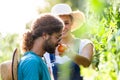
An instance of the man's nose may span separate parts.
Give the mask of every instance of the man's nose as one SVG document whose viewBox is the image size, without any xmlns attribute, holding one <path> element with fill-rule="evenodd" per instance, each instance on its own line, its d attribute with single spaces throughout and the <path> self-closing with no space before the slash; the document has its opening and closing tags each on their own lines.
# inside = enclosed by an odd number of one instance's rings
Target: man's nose
<svg viewBox="0 0 120 80">
<path fill-rule="evenodd" d="M 62 43 L 61 42 L 61 38 L 58 39 L 58 44 Z"/>
</svg>

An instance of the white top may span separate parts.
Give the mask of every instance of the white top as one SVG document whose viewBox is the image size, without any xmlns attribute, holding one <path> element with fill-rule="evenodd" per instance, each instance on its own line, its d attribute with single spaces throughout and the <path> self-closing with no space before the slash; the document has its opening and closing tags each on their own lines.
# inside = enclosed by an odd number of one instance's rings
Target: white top
<svg viewBox="0 0 120 80">
<path fill-rule="evenodd" d="M 46 61 L 46 63 L 48 67 L 50 70 L 51 73 L 52 71 L 52 64 L 50 60 L 50 57 L 48 52 L 47 51 L 44 55 L 44 57 Z"/>
<path fill-rule="evenodd" d="M 61 64 L 62 64 L 70 60 L 71 59 L 67 56 L 66 55 L 61 57 L 62 56 L 57 55 L 55 56 L 56 60 L 55 62 Z M 90 40 L 86 39 L 80 39 L 79 53 L 78 54 L 80 55 L 82 51 L 82 50 L 86 45 L 90 43 L 93 44 Z M 46 52 L 44 55 L 45 59 L 46 59 L 47 65 L 51 70 L 52 72 L 52 65 L 53 65 L 50 61 L 49 53 Z"/>
</svg>

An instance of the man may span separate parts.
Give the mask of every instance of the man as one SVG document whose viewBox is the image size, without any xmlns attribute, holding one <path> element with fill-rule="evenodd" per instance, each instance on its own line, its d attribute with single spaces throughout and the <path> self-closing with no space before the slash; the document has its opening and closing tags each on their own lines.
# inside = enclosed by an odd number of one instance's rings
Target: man
<svg viewBox="0 0 120 80">
<path fill-rule="evenodd" d="M 59 18 L 54 16 L 50 14 L 45 14 L 41 15 L 33 21 L 31 28 L 31 30 L 23 35 L 22 49 L 25 53 L 24 55 L 21 59 L 18 66 L 18 80 L 51 80 L 49 71 L 47 66 L 46 65 L 45 61 L 43 60 L 43 56 L 45 52 L 51 53 L 55 53 L 55 49 L 58 44 L 60 40 L 61 34 L 63 27 L 64 26 L 62 22 Z"/>
</svg>

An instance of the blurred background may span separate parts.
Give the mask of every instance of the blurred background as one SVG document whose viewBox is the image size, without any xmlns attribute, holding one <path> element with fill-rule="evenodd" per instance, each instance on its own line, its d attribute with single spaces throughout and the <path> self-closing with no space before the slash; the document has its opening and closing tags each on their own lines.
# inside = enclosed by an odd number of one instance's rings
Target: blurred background
<svg viewBox="0 0 120 80">
<path fill-rule="evenodd" d="M 86 23 L 76 30 L 72 32 L 76 37 L 83 38 L 87 38 L 93 41 L 95 49 L 94 57 L 93 58 L 92 63 L 89 68 L 85 68 L 81 66 L 82 74 L 85 78 L 85 80 L 120 80 L 120 0 L 0 0 L 0 48 L 0 63 L 4 61 L 12 59 L 12 55 L 15 48 L 19 48 L 19 52 L 22 56 L 22 53 L 20 49 L 20 43 L 22 34 L 28 29 L 29 29 L 32 21 L 36 16 L 42 13 L 49 12 L 53 6 L 54 5 L 58 3 L 66 3 L 70 5 L 73 10 L 79 10 L 83 12 L 84 12 L 86 19 Z"/>
</svg>

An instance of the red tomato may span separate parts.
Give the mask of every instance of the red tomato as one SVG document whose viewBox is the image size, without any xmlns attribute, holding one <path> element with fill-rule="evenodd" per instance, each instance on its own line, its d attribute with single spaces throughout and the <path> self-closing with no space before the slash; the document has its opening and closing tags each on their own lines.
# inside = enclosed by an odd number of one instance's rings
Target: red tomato
<svg viewBox="0 0 120 80">
<path fill-rule="evenodd" d="M 59 44 L 58 47 L 58 52 L 62 53 L 65 52 L 65 51 L 67 48 L 65 44 Z"/>
</svg>

